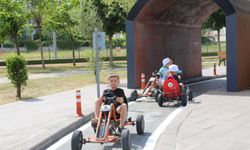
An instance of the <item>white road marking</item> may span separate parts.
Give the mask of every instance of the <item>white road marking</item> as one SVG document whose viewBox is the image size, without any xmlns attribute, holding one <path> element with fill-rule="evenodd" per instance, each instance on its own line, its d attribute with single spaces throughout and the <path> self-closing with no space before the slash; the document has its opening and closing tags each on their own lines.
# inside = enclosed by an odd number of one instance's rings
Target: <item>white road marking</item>
<svg viewBox="0 0 250 150">
<path fill-rule="evenodd" d="M 71 141 L 71 138 L 73 134 L 73 132 L 72 132 L 68 134 L 58 141 L 52 145 L 48 148 L 45 150 L 56 150 L 60 148 L 60 147 L 69 141 Z M 88 123 L 84 125 L 77 129 L 77 130 L 84 131 L 90 127 L 91 125 L 90 120 Z M 135 103 L 134 100 L 133 102 L 129 102 L 128 105 L 131 105 Z"/>
<path fill-rule="evenodd" d="M 155 146 L 157 141 L 161 134 L 172 121 L 184 108 L 185 107 L 179 107 L 168 116 L 166 118 L 158 127 L 148 139 L 145 145 L 143 150 L 153 150 Z"/>
</svg>

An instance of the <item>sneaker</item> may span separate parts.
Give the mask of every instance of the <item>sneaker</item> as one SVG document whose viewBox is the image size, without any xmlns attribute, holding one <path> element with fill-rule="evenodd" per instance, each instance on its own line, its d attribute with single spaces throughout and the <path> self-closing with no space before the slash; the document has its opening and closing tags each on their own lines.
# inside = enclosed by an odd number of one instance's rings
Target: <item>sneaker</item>
<svg viewBox="0 0 250 150">
<path fill-rule="evenodd" d="M 122 131 L 124 128 L 125 127 L 118 127 L 116 130 L 116 134 L 119 135 L 121 135 Z"/>
<path fill-rule="evenodd" d="M 94 118 L 92 119 L 91 120 L 91 126 L 94 128 L 96 128 L 98 123 L 98 119 Z"/>
</svg>

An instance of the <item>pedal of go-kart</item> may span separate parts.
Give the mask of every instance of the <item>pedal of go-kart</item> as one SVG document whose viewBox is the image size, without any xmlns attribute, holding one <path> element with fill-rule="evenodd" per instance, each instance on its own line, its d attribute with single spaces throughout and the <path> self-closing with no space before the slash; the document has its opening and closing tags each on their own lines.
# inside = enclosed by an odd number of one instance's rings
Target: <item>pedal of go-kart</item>
<svg viewBox="0 0 250 150">
<path fill-rule="evenodd" d="M 127 119 L 128 122 L 131 122 L 132 120 L 131 116 L 130 118 Z"/>
</svg>

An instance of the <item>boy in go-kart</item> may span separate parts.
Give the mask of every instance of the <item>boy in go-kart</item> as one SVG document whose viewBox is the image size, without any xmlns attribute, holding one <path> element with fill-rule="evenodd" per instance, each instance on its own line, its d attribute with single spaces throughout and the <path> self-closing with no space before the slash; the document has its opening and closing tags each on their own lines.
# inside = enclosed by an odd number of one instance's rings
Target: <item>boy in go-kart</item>
<svg viewBox="0 0 250 150">
<path fill-rule="evenodd" d="M 119 127 L 118 127 L 116 132 L 117 134 L 121 134 L 121 133 L 124 128 L 124 126 L 126 119 L 128 107 L 127 100 L 125 95 L 123 89 L 119 88 L 118 87 L 120 80 L 119 75 L 117 75 L 113 74 L 108 77 L 108 83 L 110 87 L 110 89 L 104 90 L 103 94 L 104 93 L 105 93 L 109 90 L 110 90 L 115 94 L 117 98 L 116 99 L 115 108 L 116 106 L 116 112 L 119 116 L 120 114 L 120 123 Z M 101 96 L 95 103 L 95 118 L 91 120 L 91 123 L 93 127 L 96 127 L 97 125 L 100 112 L 100 107 L 101 109 L 102 104 L 105 100 L 104 96 Z"/>
<path fill-rule="evenodd" d="M 177 65 L 173 64 L 172 63 L 169 67 L 169 72 L 168 73 L 169 75 L 167 76 L 170 76 L 174 77 L 175 81 L 176 79 L 179 84 L 180 86 L 181 91 L 182 89 L 183 91 L 184 87 L 183 83 L 180 83 L 180 76 L 179 78 L 178 74 L 180 71 Z"/>
<path fill-rule="evenodd" d="M 157 82 L 157 85 L 161 87 L 162 86 L 164 82 L 167 78 L 169 74 L 169 66 L 173 64 L 174 62 L 173 58 L 172 57 L 168 57 L 162 60 L 162 62 L 163 66 L 159 69 L 159 74 L 160 72 L 161 76 Z M 179 70 L 178 69 L 177 74 L 181 74 L 182 72 L 183 71 Z"/>
</svg>

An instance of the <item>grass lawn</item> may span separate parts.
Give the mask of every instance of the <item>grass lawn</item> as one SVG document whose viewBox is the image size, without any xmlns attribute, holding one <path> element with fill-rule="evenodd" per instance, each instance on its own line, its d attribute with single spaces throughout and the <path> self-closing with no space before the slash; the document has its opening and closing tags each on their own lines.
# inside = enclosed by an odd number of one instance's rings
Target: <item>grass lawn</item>
<svg viewBox="0 0 250 150">
<path fill-rule="evenodd" d="M 23 88 L 22 94 L 22 98 L 23 100 L 37 97 L 51 94 L 63 91 L 70 90 L 96 83 L 95 82 L 95 76 L 92 74 L 85 74 L 83 75 L 74 75 L 65 77 L 45 78 L 40 79 L 28 80 L 27 86 Z M 0 84 L 0 104 L 10 103 L 16 101 L 16 88 L 10 83 L 6 83 L 4 84 Z M 107 71 L 102 71 L 100 76 L 100 80 L 102 83 L 106 83 L 106 80 L 109 74 Z M 120 71 L 114 70 L 113 73 L 118 73 L 121 77 L 121 79 L 125 79 L 127 77 L 127 73 L 124 69 L 124 71 L 118 70 Z"/>
<path fill-rule="evenodd" d="M 219 62 L 219 60 L 217 56 L 212 56 L 214 57 L 203 57 L 202 60 L 202 66 L 203 70 L 205 68 L 210 68 L 214 66 L 214 64 L 215 62 L 217 66 Z"/>
<path fill-rule="evenodd" d="M 219 48 L 217 44 L 211 44 L 209 45 L 202 45 L 202 53 L 214 52 L 218 52 Z M 226 50 L 226 43 L 221 43 L 221 48 L 222 50 Z"/>
<path fill-rule="evenodd" d="M 77 63 L 77 66 L 73 66 L 72 63 L 68 64 L 48 64 L 46 65 L 46 69 L 43 69 L 41 65 L 28 65 L 28 72 L 31 73 L 45 73 L 62 72 L 69 71 L 86 70 L 91 70 L 91 64 L 87 62 L 88 63 Z M 127 67 L 126 61 L 114 61 L 114 65 L 113 68 L 123 68 Z M 0 77 L 6 77 L 7 73 L 6 71 L 6 67 L 4 66 L 0 66 Z M 102 62 L 101 66 L 102 66 L 103 69 L 109 68 L 109 62 Z"/>
<path fill-rule="evenodd" d="M 88 48 L 85 49 L 83 49 L 75 51 L 75 57 L 78 58 L 89 58 L 94 55 L 92 49 Z M 21 54 L 25 59 L 30 60 L 32 59 L 39 60 L 41 57 L 40 51 L 36 50 L 37 51 L 27 52 L 21 52 Z M 61 59 L 71 59 L 72 57 L 72 50 L 58 50 L 58 58 Z M 114 49 L 113 51 L 113 55 L 116 56 L 126 56 L 126 51 L 125 49 L 119 50 Z M 4 53 L 0 53 L 0 60 L 5 60 L 8 56 L 15 55 L 16 55 L 16 52 L 6 52 Z M 52 51 L 44 51 L 44 59 L 54 59 L 54 52 Z M 108 50 L 104 51 L 100 51 L 100 56 L 108 56 Z"/>
</svg>

